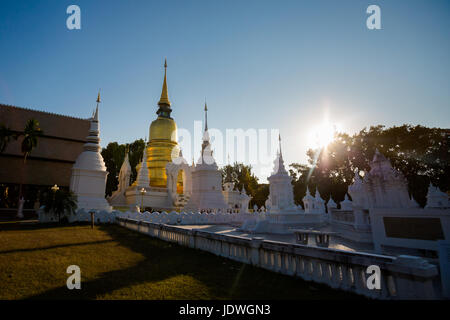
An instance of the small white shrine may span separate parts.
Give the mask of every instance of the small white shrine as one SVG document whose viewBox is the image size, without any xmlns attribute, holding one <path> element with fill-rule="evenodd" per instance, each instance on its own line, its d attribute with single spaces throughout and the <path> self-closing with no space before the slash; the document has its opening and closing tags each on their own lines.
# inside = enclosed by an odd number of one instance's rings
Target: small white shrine
<svg viewBox="0 0 450 320">
<path fill-rule="evenodd" d="M 127 206 L 125 194 L 126 190 L 130 184 L 131 170 L 131 166 L 129 162 L 129 155 L 127 149 L 125 156 L 124 162 L 123 162 L 119 173 L 118 180 L 118 186 L 117 190 L 113 192 L 111 196 L 108 199 L 109 203 L 114 206 Z"/>
<path fill-rule="evenodd" d="M 407 182 L 402 173 L 392 167 L 390 161 L 376 149 L 375 154 L 371 163 L 371 170 L 361 179 L 357 171 L 355 174 L 355 183 L 349 187 L 349 194 L 351 195 L 354 207 L 375 208 L 373 207 L 399 208 L 410 207 L 411 203 L 407 187 Z"/>
<path fill-rule="evenodd" d="M 247 193 L 244 186 L 242 190 L 243 191 L 239 191 L 235 185 L 235 182 L 229 181 L 224 183 L 223 190 L 223 194 L 228 210 L 235 211 L 242 213 L 248 213 L 248 208 L 251 197 Z"/>
<path fill-rule="evenodd" d="M 450 208 L 450 204 L 449 199 L 447 194 L 441 191 L 438 187 L 434 186 L 430 183 L 429 186 L 427 196 L 427 203 L 425 207 L 426 208 Z"/>
</svg>

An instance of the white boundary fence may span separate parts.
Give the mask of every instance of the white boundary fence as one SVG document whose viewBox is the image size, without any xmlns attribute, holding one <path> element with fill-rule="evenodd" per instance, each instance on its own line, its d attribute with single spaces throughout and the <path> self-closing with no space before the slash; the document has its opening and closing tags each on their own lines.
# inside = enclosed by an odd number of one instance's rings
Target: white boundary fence
<svg viewBox="0 0 450 320">
<path fill-rule="evenodd" d="M 122 217 L 116 217 L 116 223 L 126 228 L 157 238 L 192 248 L 203 250 L 229 259 L 257 266 L 272 271 L 301 278 L 305 280 L 325 284 L 333 288 L 340 289 L 376 299 L 441 299 L 440 281 L 438 268 L 421 258 L 409 256 L 394 257 L 364 253 L 359 253 L 327 248 L 312 247 L 303 245 L 265 240 L 261 238 L 249 238 L 219 234 L 205 231 L 184 229 L 180 227 Z M 381 271 L 381 289 L 369 289 L 366 283 L 369 276 L 366 272 L 367 268 L 372 265 L 377 265 Z"/>
</svg>

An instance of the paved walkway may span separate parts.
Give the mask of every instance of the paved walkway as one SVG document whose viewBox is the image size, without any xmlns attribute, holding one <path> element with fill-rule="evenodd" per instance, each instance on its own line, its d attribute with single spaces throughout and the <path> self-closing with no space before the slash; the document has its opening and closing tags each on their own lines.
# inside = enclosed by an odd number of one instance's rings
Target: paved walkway
<svg viewBox="0 0 450 320">
<path fill-rule="evenodd" d="M 237 229 L 239 228 L 228 225 L 181 225 L 177 226 L 185 229 L 196 229 L 209 232 L 220 234 L 232 235 L 244 237 L 248 238 L 257 237 L 261 237 L 267 240 L 277 241 L 291 243 L 296 243 L 295 234 L 288 234 L 284 235 L 278 234 L 252 233 L 244 232 Z M 355 252 L 355 251 L 371 253 L 375 253 L 371 247 L 371 246 L 358 243 L 337 237 L 332 236 L 330 240 L 329 248 Z M 309 238 L 308 245 L 311 246 L 317 247 L 315 243 L 314 237 L 310 236 Z"/>
</svg>

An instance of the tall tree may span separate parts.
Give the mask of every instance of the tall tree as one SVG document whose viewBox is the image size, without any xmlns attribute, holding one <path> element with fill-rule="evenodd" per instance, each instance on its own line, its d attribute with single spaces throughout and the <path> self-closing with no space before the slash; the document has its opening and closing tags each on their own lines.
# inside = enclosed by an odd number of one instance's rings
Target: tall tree
<svg viewBox="0 0 450 320">
<path fill-rule="evenodd" d="M 23 154 L 24 158 L 24 166 L 22 167 L 21 178 L 21 182 L 19 188 L 19 198 L 18 211 L 17 215 L 19 218 L 23 218 L 22 208 L 20 204 L 21 198 L 23 197 L 22 192 L 23 194 L 23 181 L 26 163 L 27 158 L 33 150 L 37 147 L 38 143 L 38 137 L 43 136 L 43 131 L 41 130 L 39 122 L 35 119 L 31 118 L 26 123 L 24 130 L 22 134 L 20 134 L 23 138 L 21 144 L 21 150 Z"/>
<path fill-rule="evenodd" d="M 39 122 L 35 119 L 29 119 L 26 124 L 23 134 L 23 139 L 21 145 L 21 150 L 24 155 L 24 163 L 26 163 L 27 158 L 34 148 L 36 148 L 38 143 L 38 137 L 42 135 L 43 131 L 41 130 Z"/>
<path fill-rule="evenodd" d="M 303 197 L 307 185 L 313 188 L 317 185 L 323 198 L 327 199 L 332 195 L 335 200 L 342 201 L 348 186 L 353 182 L 354 172 L 358 169 L 361 173 L 370 170 L 370 163 L 377 148 L 390 160 L 393 166 L 404 174 L 408 182 L 409 191 L 421 206 L 425 205 L 428 185 L 430 181 L 438 186 L 443 190 L 448 190 L 450 186 L 450 158 L 448 130 L 436 128 L 428 128 L 421 126 L 402 125 L 389 128 L 381 125 L 366 128 L 351 136 L 344 133 L 336 133 L 334 141 L 325 148 L 314 150 L 308 150 L 309 163 L 307 167 L 297 164 L 292 164 L 292 173 L 296 174 L 294 183 L 295 197 L 296 201 Z"/>
<path fill-rule="evenodd" d="M 135 181 L 137 176 L 136 167 L 138 163 L 142 160 L 143 151 L 145 146 L 145 143 L 143 139 L 139 139 L 130 144 L 119 144 L 116 142 L 110 142 L 105 149 L 104 147 L 101 153 L 108 171 L 109 173 L 107 179 L 105 192 L 107 196 L 111 195 L 113 191 L 117 189 L 118 181 L 118 177 L 120 170 L 122 164 L 124 160 L 126 150 L 129 149 L 129 158 L 130 164 L 132 171 L 130 180 L 131 182 Z"/>
<path fill-rule="evenodd" d="M 232 175 L 236 186 L 238 190 L 242 191 L 242 188 L 245 187 L 247 194 L 254 198 L 257 194 L 259 190 L 258 179 L 252 172 L 252 167 L 249 165 L 245 165 L 241 163 L 235 163 L 232 165 L 227 165 L 222 168 L 222 173 L 223 181 L 228 176 Z M 254 201 L 252 200 L 249 205 L 253 205 Z"/>
<path fill-rule="evenodd" d="M 7 146 L 10 142 L 13 139 L 17 140 L 17 134 L 14 133 L 10 128 L 3 124 L 0 124 L 0 153 L 1 153 L 5 150 Z"/>
</svg>

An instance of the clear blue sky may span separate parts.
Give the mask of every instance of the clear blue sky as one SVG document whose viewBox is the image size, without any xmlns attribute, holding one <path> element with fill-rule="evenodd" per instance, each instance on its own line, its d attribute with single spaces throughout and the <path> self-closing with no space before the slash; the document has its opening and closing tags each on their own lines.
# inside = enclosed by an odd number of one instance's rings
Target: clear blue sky
<svg viewBox="0 0 450 320">
<path fill-rule="evenodd" d="M 102 89 L 101 121 L 103 146 L 112 141 L 123 143 L 147 136 L 149 124 L 155 117 L 156 106 L 161 90 L 164 56 L 168 59 L 168 82 L 174 117 L 179 127 L 193 130 L 193 120 L 202 120 L 203 100 L 207 97 L 209 109 L 209 126 L 223 130 L 227 128 L 278 128 L 282 135 L 284 156 L 287 163 L 306 161 L 306 136 L 313 126 L 321 123 L 326 110 L 331 121 L 339 123 L 344 131 L 355 132 L 368 125 L 384 124 L 388 126 L 406 123 L 450 128 L 450 1 L 399 1 L 331 1 L 193 0 L 171 1 L 61 1 L 17 1 L 1 0 L 0 5 L 0 102 L 86 118 L 91 115 L 98 88 Z M 366 9 L 372 3 L 381 7 L 382 30 L 367 30 L 366 25 Z M 81 30 L 67 30 L 66 25 L 66 9 L 72 3 L 81 7 Z"/>
</svg>

